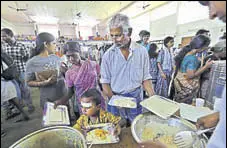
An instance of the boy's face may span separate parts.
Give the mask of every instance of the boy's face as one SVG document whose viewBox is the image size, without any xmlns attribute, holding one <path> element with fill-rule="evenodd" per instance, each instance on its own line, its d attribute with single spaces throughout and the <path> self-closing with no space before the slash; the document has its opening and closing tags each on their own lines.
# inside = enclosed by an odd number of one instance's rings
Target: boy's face
<svg viewBox="0 0 227 148">
<path fill-rule="evenodd" d="M 94 116 L 100 108 L 100 105 L 96 105 L 92 100 L 92 98 L 88 98 L 84 97 L 85 98 L 81 98 L 82 113 L 88 116 Z"/>
</svg>

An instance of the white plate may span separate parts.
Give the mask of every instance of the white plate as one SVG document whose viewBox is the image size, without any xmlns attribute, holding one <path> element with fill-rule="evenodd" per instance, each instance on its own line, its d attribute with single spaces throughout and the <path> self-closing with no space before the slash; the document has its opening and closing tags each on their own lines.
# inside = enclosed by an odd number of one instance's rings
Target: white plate
<svg viewBox="0 0 227 148">
<path fill-rule="evenodd" d="M 59 105 L 55 110 L 54 107 L 54 103 L 48 102 L 45 105 L 44 109 L 43 122 L 43 126 L 61 125 L 70 125 L 69 116 L 67 108 L 67 106 L 63 105 Z"/>
<path fill-rule="evenodd" d="M 146 99 L 139 103 L 142 105 L 142 106 L 150 111 L 164 119 L 166 119 L 168 118 L 179 110 L 180 108 L 178 104 L 178 103 L 163 97 L 161 96 L 155 95 L 151 97 L 147 99 Z"/>
<path fill-rule="evenodd" d="M 197 122 L 197 119 L 204 116 L 214 113 L 215 111 L 208 109 L 210 108 L 204 107 L 197 107 L 190 105 L 182 103 L 180 103 L 180 115 L 181 117 L 190 121 Z"/>
<path fill-rule="evenodd" d="M 112 106 L 116 106 L 126 108 L 136 108 L 137 106 L 136 99 L 134 98 L 129 97 L 125 97 L 118 95 L 113 95 L 108 104 Z"/>
</svg>

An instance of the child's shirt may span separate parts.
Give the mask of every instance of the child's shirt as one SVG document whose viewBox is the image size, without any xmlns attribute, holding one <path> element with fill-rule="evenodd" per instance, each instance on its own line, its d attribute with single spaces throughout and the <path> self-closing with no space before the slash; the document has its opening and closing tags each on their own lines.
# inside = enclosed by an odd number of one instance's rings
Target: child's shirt
<svg viewBox="0 0 227 148">
<path fill-rule="evenodd" d="M 89 117 L 85 115 L 81 115 L 79 119 L 78 119 L 76 123 L 73 127 L 74 128 L 80 131 L 81 131 L 82 128 L 80 127 L 85 127 L 89 125 L 104 123 L 113 123 L 114 125 L 118 124 L 121 119 L 121 117 L 119 116 L 115 116 L 111 113 L 108 112 L 101 109 L 100 108 L 99 116 L 96 121 L 97 122 L 92 123 L 89 118 Z"/>
</svg>

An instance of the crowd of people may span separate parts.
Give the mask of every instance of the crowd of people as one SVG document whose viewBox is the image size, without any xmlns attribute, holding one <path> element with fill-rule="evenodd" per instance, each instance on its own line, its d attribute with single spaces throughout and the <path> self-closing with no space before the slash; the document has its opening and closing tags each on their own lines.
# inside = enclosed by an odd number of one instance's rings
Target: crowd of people
<svg viewBox="0 0 227 148">
<path fill-rule="evenodd" d="M 146 98 L 154 95 L 158 95 L 177 101 L 175 102 L 191 104 L 195 98 L 199 97 L 202 84 L 203 74 L 209 70 L 215 60 L 225 60 L 224 52 L 226 54 L 225 39 L 222 38 L 221 43 L 222 48 L 213 47 L 209 48 L 211 40 L 207 30 L 199 30 L 192 39 L 189 44 L 183 47 L 174 53 L 173 49 L 174 43 L 174 37 L 168 36 L 163 39 L 163 48 L 159 49 L 155 43 L 149 44 L 150 32 L 143 29 L 139 34 L 140 40 L 136 42 L 131 40 L 131 34 L 133 30 L 129 23 L 129 18 L 125 15 L 117 14 L 112 17 L 109 23 L 110 36 L 114 43 L 102 56 L 100 63 L 91 60 L 81 56 L 81 47 L 79 43 L 74 41 L 63 42 L 61 47 L 62 53 L 67 59 L 63 61 L 56 52 L 56 40 L 52 34 L 45 32 L 38 34 L 36 38 L 36 48 L 32 50 L 32 56 L 29 56 L 28 49 L 22 44 L 17 42 L 12 31 L 6 28 L 1 30 L 1 52 L 8 54 L 12 58 L 19 73 L 11 79 L 1 77 L 1 95 L 6 98 L 1 102 L 6 110 L 6 119 L 13 117 L 16 113 L 9 113 L 13 110 L 8 100 L 15 98 L 19 99 L 19 104 L 27 106 L 30 113 L 34 112 L 35 109 L 32 103 L 32 99 L 30 93 L 30 87 L 38 87 L 40 92 L 40 105 L 43 110 L 46 102 L 54 102 L 56 106 L 64 104 L 70 108 L 69 101 L 71 99 L 75 102 L 74 111 L 77 116 L 75 123 L 73 127 L 81 131 L 86 131 L 85 127 L 92 124 L 112 122 L 115 126 L 115 132 L 118 136 L 122 127 L 130 126 L 134 118 L 143 112 L 140 102 Z M 108 101 L 116 95 L 135 98 L 137 108 L 133 109 L 116 107 L 108 104 Z M 213 18 L 217 16 L 223 18 L 222 14 L 227 11 L 220 6 L 227 2 L 205 1 L 200 3 L 210 7 L 210 17 Z M 161 148 L 165 146 L 159 142 L 148 141 L 148 142 L 141 143 L 141 147 L 154 147 L 150 145 L 154 145 Z M 220 120 L 217 129 L 223 128 L 224 114 L 221 110 L 219 118 L 219 113 L 215 113 L 215 117 Z M 198 126 L 205 125 L 206 119 L 200 119 L 197 124 Z M 215 132 L 210 141 L 219 136 L 219 132 Z M 3 91 L 3 88 L 13 89 L 15 91 Z M 1 68 L 1 73 L 5 73 L 5 69 Z M 5 93 L 14 95 L 10 96 L 4 95 Z M 226 108 L 223 107 L 224 112 Z"/>
</svg>

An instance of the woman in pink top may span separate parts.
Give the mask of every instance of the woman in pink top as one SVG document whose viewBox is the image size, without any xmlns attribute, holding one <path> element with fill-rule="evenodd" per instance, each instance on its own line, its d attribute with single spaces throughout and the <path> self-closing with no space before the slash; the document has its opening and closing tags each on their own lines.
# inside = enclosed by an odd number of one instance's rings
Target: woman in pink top
<svg viewBox="0 0 227 148">
<path fill-rule="evenodd" d="M 79 109 L 80 115 L 81 113 L 81 109 L 80 98 L 82 94 L 86 91 L 91 88 L 97 88 L 99 91 L 100 89 L 98 85 L 98 80 L 100 73 L 100 66 L 93 61 L 87 60 L 82 60 L 81 56 L 80 55 L 81 51 L 80 46 L 78 42 L 67 42 L 64 48 L 65 52 L 66 55 L 68 60 L 72 65 L 67 71 L 65 75 L 66 84 L 68 87 L 68 92 L 66 96 L 65 96 L 61 99 L 55 102 L 56 105 L 65 104 L 66 104 L 75 92 L 75 98 Z M 101 105 L 104 110 L 105 108 L 105 101 L 103 97 Z"/>
</svg>

